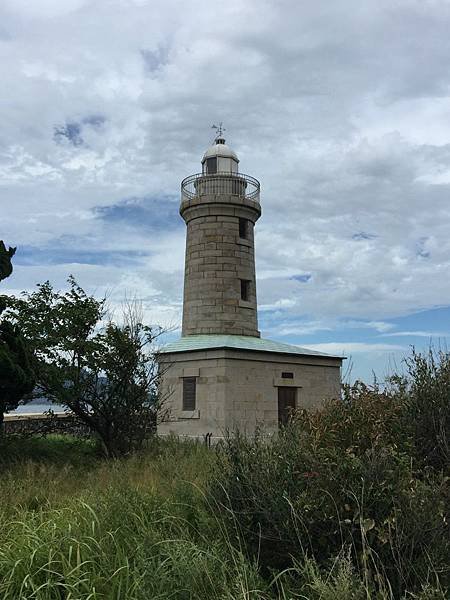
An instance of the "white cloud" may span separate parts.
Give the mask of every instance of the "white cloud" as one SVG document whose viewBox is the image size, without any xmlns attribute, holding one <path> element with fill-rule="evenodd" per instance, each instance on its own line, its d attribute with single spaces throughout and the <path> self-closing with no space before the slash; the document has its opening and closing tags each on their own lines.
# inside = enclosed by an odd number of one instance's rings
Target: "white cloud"
<svg viewBox="0 0 450 600">
<path fill-rule="evenodd" d="M 257 226 L 258 296 L 268 325 L 292 335 L 335 328 L 337 321 L 366 323 L 358 326 L 381 333 L 389 332 L 388 318 L 450 304 L 450 200 L 449 38 L 450 6 L 445 0 L 429 2 L 374 0 L 363 3 L 352 0 L 314 2 L 234 0 L 224 3 L 128 0 L 81 0 L 28 2 L 7 0 L 0 9 L 0 56 L 2 87 L 0 137 L 0 237 L 14 245 L 42 248 L 66 244 L 69 249 L 143 251 L 143 258 L 132 265 L 76 265 L 81 284 L 131 291 L 148 298 L 147 309 L 156 320 L 160 314 L 180 315 L 184 243 L 182 227 L 175 233 L 162 225 L 156 235 L 128 222 L 101 224 L 93 209 L 117 204 L 125 198 L 168 198 L 175 216 L 180 179 L 199 170 L 199 161 L 211 135 L 210 123 L 224 119 L 230 143 L 240 155 L 242 170 L 261 179 L 263 216 Z M 21 288 L 48 277 L 62 283 L 72 265 L 19 267 L 8 285 Z M 77 142 L 54 132 L 71 124 L 79 129 Z M 294 276 L 308 273 L 309 281 L 298 281 Z"/>
<path fill-rule="evenodd" d="M 77 10 L 87 3 L 87 0 L 65 0 L 62 2 L 59 0 L 4 0 L 4 7 L 13 14 L 17 14 L 26 19 L 40 19 L 44 20 L 57 17 L 65 16 Z"/>
<path fill-rule="evenodd" d="M 324 352 L 329 354 L 350 356 L 353 354 L 365 353 L 376 354 L 382 354 L 407 351 L 406 347 L 399 345 L 389 344 L 354 342 L 328 342 L 330 343 L 308 344 L 308 348 L 321 352 Z"/>
<path fill-rule="evenodd" d="M 390 323 L 379 321 L 367 321 L 345 320 L 334 319 L 312 320 L 302 320 L 282 321 L 282 310 L 283 306 L 281 303 L 276 307 L 280 314 L 275 313 L 275 316 L 271 315 L 270 325 L 266 324 L 266 332 L 271 335 L 286 336 L 298 335 L 297 336 L 314 334 L 318 332 L 331 331 L 335 332 L 339 331 L 356 330 L 371 330 L 379 332 L 386 332 L 391 330 L 396 326 Z"/>
<path fill-rule="evenodd" d="M 380 334 L 380 337 L 422 337 L 436 340 L 440 338 L 446 338 L 450 337 L 450 332 L 444 332 L 422 331 L 402 331 L 387 333 Z"/>
</svg>

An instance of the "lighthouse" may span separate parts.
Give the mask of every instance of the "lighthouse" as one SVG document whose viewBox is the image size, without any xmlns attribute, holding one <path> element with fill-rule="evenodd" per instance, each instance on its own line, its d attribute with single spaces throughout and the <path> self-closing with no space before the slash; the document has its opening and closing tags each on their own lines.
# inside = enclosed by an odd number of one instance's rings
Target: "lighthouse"
<svg viewBox="0 0 450 600">
<path fill-rule="evenodd" d="M 238 156 L 226 143 L 221 125 L 213 142 L 201 158 L 201 172 L 187 177 L 181 183 L 180 214 L 186 224 L 186 243 L 182 330 L 180 339 L 163 347 L 158 356 L 161 376 L 159 395 L 162 404 L 157 432 L 162 435 L 171 433 L 188 437 L 222 438 L 226 431 L 238 429 L 242 432 L 253 433 L 257 427 L 271 433 L 285 425 L 295 409 L 315 407 L 340 394 L 340 370 L 343 357 L 328 355 L 301 347 L 261 338 L 258 327 L 257 288 L 255 265 L 255 227 L 261 215 L 260 182 L 253 177 L 240 172 Z"/>
<path fill-rule="evenodd" d="M 226 144 L 220 130 L 218 136 L 202 157 L 202 172 L 187 178 L 182 182 L 180 213 L 187 225 L 182 335 L 217 334 L 244 335 L 258 337 L 254 240 L 254 227 L 261 214 L 259 198 L 260 186 L 256 178 L 239 173 L 239 160 L 233 150 Z"/>
</svg>

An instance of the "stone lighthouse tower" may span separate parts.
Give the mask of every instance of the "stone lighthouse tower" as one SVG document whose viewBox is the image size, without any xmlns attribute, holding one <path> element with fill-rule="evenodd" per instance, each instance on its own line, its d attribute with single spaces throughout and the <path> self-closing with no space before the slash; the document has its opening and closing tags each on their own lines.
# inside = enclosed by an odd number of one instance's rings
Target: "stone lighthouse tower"
<svg viewBox="0 0 450 600">
<path fill-rule="evenodd" d="M 206 152 L 202 160 L 202 173 L 189 177 L 182 182 L 182 198 L 180 212 L 187 226 L 182 335 L 207 334 L 224 334 L 258 336 L 254 240 L 254 226 L 261 214 L 259 199 L 259 182 L 252 177 L 238 173 L 239 161 L 235 153 L 226 145 L 220 131 L 213 144 Z"/>
<path fill-rule="evenodd" d="M 221 126 L 213 143 L 203 155 L 201 172 L 182 180 L 180 213 L 187 226 L 183 309 L 182 338 L 161 349 L 158 360 L 161 372 L 160 395 L 162 406 L 158 431 L 162 435 L 171 433 L 192 437 L 210 436 L 220 439 L 226 430 L 238 429 L 251 433 L 259 426 L 272 433 L 288 421 L 290 413 L 297 408 L 315 406 L 339 394 L 341 357 L 326 355 L 304 348 L 260 338 L 258 325 L 255 265 L 254 227 L 261 214 L 259 182 L 253 177 L 240 173 L 238 156 L 226 143 Z"/>
</svg>

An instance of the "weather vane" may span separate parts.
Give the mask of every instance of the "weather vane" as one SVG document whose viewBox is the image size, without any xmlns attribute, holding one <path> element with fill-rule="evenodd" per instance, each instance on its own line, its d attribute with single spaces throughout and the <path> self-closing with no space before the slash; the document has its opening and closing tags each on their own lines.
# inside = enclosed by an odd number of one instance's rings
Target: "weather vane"
<svg viewBox="0 0 450 600">
<path fill-rule="evenodd" d="M 218 137 L 222 137 L 224 132 L 227 130 L 223 127 L 223 122 L 220 122 L 218 126 L 214 124 L 213 124 L 211 128 L 214 128 L 216 131 L 216 138 Z"/>
</svg>

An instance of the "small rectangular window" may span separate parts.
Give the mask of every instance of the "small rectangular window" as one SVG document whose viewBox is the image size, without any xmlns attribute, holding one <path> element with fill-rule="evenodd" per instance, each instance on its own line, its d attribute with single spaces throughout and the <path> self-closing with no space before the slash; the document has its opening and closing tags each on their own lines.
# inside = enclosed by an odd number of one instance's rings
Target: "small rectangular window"
<svg viewBox="0 0 450 600">
<path fill-rule="evenodd" d="M 196 377 L 184 377 L 183 380 L 183 394 L 182 411 L 194 411 L 196 407 Z"/>
<path fill-rule="evenodd" d="M 282 372 L 281 377 L 287 379 L 293 379 L 294 377 L 293 373 L 291 372 Z"/>
<path fill-rule="evenodd" d="M 217 173 L 217 157 L 211 157 L 213 158 L 208 158 L 206 161 L 206 170 L 207 174 L 213 174 Z"/>
<path fill-rule="evenodd" d="M 245 239 L 249 238 L 248 237 L 248 226 L 249 224 L 247 219 L 243 218 L 239 218 L 239 237 Z"/>
<path fill-rule="evenodd" d="M 250 286 L 250 281 L 248 280 L 241 280 L 241 299 L 248 302 L 249 298 Z"/>
</svg>

